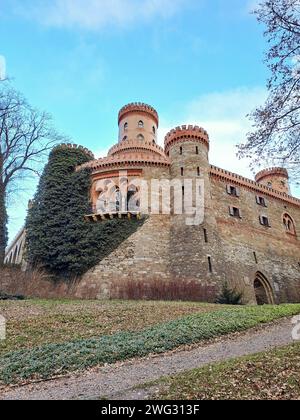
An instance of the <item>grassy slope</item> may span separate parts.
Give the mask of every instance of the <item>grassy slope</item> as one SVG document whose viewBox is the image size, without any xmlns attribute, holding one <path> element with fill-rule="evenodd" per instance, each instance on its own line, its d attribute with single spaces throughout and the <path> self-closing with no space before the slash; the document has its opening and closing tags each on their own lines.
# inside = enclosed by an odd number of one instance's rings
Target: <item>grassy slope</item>
<svg viewBox="0 0 300 420">
<path fill-rule="evenodd" d="M 151 353 L 162 353 L 185 344 L 191 344 L 230 333 L 247 329 L 282 317 L 294 315 L 300 313 L 300 305 L 281 305 L 283 306 L 247 307 L 228 308 L 215 312 L 193 314 L 179 319 L 150 327 L 140 331 L 125 331 L 108 336 L 103 336 L 96 338 L 73 341 L 60 344 L 47 344 L 40 347 L 7 353 L 0 360 L 0 380 L 7 383 L 33 378 L 49 378 L 58 374 L 76 370 L 83 370 L 89 367 L 147 355 Z"/>
<path fill-rule="evenodd" d="M 46 344 L 64 342 L 114 334 L 123 331 L 138 331 L 156 324 L 166 322 L 194 313 L 201 313 L 219 310 L 219 305 L 173 302 L 156 302 L 100 301 L 58 300 L 31 300 L 19 302 L 5 301 L 0 302 L 0 312 L 7 320 L 7 340 L 0 343 L 0 355 L 16 350 L 30 348 Z"/>
<path fill-rule="evenodd" d="M 254 356 L 241 358 L 222 363 L 209 366 L 187 372 L 174 377 L 164 379 L 160 385 L 160 390 L 159 395 L 155 398 L 164 399 L 200 400 L 231 399 L 238 400 L 242 399 L 251 400 L 257 399 L 262 400 L 281 400 L 300 399 L 300 342 L 271 352 L 259 354 Z"/>
</svg>

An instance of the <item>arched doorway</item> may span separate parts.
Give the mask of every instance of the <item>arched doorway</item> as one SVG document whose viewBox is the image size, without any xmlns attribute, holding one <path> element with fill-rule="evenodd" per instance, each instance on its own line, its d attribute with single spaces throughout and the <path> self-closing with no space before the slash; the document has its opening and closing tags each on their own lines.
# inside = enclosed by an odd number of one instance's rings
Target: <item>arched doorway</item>
<svg viewBox="0 0 300 420">
<path fill-rule="evenodd" d="M 272 288 L 270 284 L 266 278 L 262 273 L 258 272 L 256 275 L 254 283 L 254 288 L 257 304 L 260 305 L 274 304 L 275 302 L 274 296 Z"/>
</svg>

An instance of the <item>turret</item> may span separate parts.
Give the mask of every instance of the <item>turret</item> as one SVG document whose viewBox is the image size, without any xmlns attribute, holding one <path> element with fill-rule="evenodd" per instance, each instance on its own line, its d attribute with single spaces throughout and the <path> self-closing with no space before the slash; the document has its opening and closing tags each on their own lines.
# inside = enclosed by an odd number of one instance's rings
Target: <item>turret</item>
<svg viewBox="0 0 300 420">
<path fill-rule="evenodd" d="M 274 168 L 265 169 L 260 172 L 256 175 L 255 180 L 258 183 L 283 193 L 290 194 L 289 178 L 288 171 L 284 168 L 276 167 L 272 167 Z"/>
<path fill-rule="evenodd" d="M 171 173 L 172 177 L 180 177 L 191 178 L 203 176 L 208 173 L 209 163 L 208 159 L 209 145 L 209 137 L 207 132 L 203 129 L 197 126 L 188 125 L 190 126 L 182 126 L 170 131 L 165 138 L 165 153 L 169 156 L 171 163 Z"/>
<path fill-rule="evenodd" d="M 123 141 L 130 140 L 137 140 L 141 142 L 150 142 L 156 145 L 157 137 L 157 132 L 159 124 L 159 119 L 157 111 L 149 105 L 142 103 L 132 103 L 125 106 L 120 110 L 118 119 L 119 129 L 119 144 Z"/>
</svg>

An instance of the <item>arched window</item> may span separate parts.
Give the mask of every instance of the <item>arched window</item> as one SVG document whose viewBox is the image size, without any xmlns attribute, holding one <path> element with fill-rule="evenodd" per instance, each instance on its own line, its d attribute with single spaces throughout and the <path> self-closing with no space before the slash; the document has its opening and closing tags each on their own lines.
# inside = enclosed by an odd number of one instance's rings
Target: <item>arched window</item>
<svg viewBox="0 0 300 420">
<path fill-rule="evenodd" d="M 143 135 L 141 134 L 140 133 L 137 137 L 138 140 L 143 141 L 145 139 Z"/>
<path fill-rule="evenodd" d="M 154 125 L 152 129 L 154 134 L 156 134 L 156 129 Z"/>
<path fill-rule="evenodd" d="M 144 128 L 144 123 L 141 119 L 138 124 L 139 129 L 140 128 Z"/>
<path fill-rule="evenodd" d="M 124 131 L 127 131 L 128 129 L 128 125 L 127 121 L 124 125 Z"/>
<path fill-rule="evenodd" d="M 129 137 L 125 136 L 123 137 L 123 141 L 127 140 L 127 138 Z"/>
<path fill-rule="evenodd" d="M 286 213 L 283 217 L 283 222 L 285 229 L 287 232 L 288 233 L 293 234 L 291 235 L 296 235 L 296 230 L 295 225 L 293 220 L 290 215 Z"/>
</svg>

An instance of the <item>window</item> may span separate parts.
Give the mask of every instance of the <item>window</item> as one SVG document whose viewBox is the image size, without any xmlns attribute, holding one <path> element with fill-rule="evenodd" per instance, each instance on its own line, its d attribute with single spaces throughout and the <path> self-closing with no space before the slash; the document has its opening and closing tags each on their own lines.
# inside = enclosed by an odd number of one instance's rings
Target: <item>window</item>
<svg viewBox="0 0 300 420">
<path fill-rule="evenodd" d="M 183 149 L 184 148 L 180 147 L 180 155 L 184 154 L 183 153 Z"/>
<path fill-rule="evenodd" d="M 199 155 L 199 148 L 200 147 L 196 146 L 196 155 Z"/>
<path fill-rule="evenodd" d="M 156 127 L 155 129 L 154 125 L 152 129 L 154 134 L 156 134 Z"/>
<path fill-rule="evenodd" d="M 181 176 L 184 176 L 184 168 L 181 168 Z"/>
<path fill-rule="evenodd" d="M 260 224 L 263 226 L 267 227 L 271 227 L 270 225 L 269 218 L 266 216 L 260 216 Z"/>
<path fill-rule="evenodd" d="M 141 119 L 138 124 L 139 129 L 140 128 L 144 128 L 144 123 Z"/>
<path fill-rule="evenodd" d="M 229 207 L 229 212 L 232 217 L 240 218 L 242 217 L 241 214 L 241 210 L 239 208 L 235 207 Z"/>
<path fill-rule="evenodd" d="M 123 141 L 127 140 L 127 138 L 129 137 L 125 136 L 123 137 Z"/>
<path fill-rule="evenodd" d="M 138 140 L 143 141 L 144 140 L 144 136 L 141 134 L 140 133 L 137 137 Z"/>
<path fill-rule="evenodd" d="M 209 272 L 212 273 L 213 273 L 212 260 L 210 256 L 209 255 L 208 260 Z"/>
<path fill-rule="evenodd" d="M 267 207 L 267 203 L 265 198 L 260 196 L 256 196 L 256 201 L 258 205 L 265 207 Z"/>
<path fill-rule="evenodd" d="M 197 167 L 197 176 L 200 177 L 200 167 Z"/>
<path fill-rule="evenodd" d="M 269 188 L 272 188 L 272 182 L 268 182 L 267 185 Z"/>
<path fill-rule="evenodd" d="M 293 220 L 290 215 L 286 213 L 283 217 L 283 222 L 286 232 L 293 235 L 296 235 L 296 230 L 295 225 Z"/>
<path fill-rule="evenodd" d="M 227 185 L 227 192 L 228 194 L 233 196 L 238 197 L 240 196 L 240 192 L 239 188 L 235 187 L 236 186 Z"/>
<path fill-rule="evenodd" d="M 125 123 L 124 126 L 124 131 L 128 130 L 128 123 Z"/>
<path fill-rule="evenodd" d="M 258 260 L 256 252 L 253 252 L 254 259 L 256 264 L 258 264 Z"/>
<path fill-rule="evenodd" d="M 204 228 L 203 231 L 204 235 L 204 239 L 205 243 L 208 243 L 208 238 L 207 229 Z"/>
<path fill-rule="evenodd" d="M 154 139 L 153 138 L 152 144 L 155 145 L 156 145 L 156 143 Z"/>
</svg>

